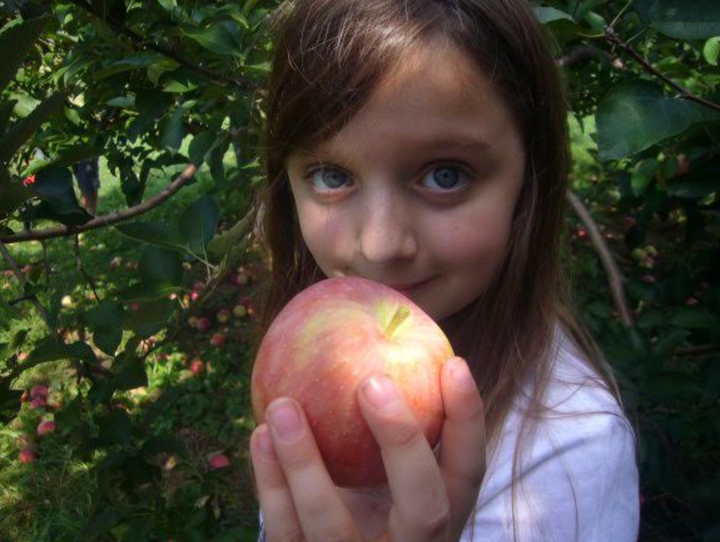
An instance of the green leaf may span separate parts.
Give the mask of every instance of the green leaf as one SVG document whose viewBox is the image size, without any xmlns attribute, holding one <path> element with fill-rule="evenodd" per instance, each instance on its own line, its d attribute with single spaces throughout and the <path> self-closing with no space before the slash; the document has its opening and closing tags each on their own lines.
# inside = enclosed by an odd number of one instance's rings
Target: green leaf
<svg viewBox="0 0 720 542">
<path fill-rule="evenodd" d="M 684 40 L 692 40 L 705 39 L 720 35 L 720 2 L 712 0 L 636 0 L 632 6 L 640 15 L 643 21 L 651 24 L 653 28 L 669 37 Z"/>
<path fill-rule="evenodd" d="M 73 184 L 73 176 L 69 169 L 63 168 L 49 167 L 37 173 L 35 182 L 31 186 L 34 193 L 42 199 L 49 203 L 53 211 L 59 214 L 65 214 L 80 213 L 84 210 L 78 204 Z"/>
<path fill-rule="evenodd" d="M 0 140 L 0 162 L 7 162 L 25 143 L 32 135 L 34 135 L 45 122 L 62 107 L 64 100 L 64 95 L 61 93 L 56 93 L 45 100 L 39 105 L 26 117 L 17 122 Z"/>
<path fill-rule="evenodd" d="M 29 355 L 25 362 L 26 366 L 52 361 L 72 359 L 77 359 L 74 351 L 69 348 L 68 345 L 59 342 L 52 337 L 47 337 L 40 340 L 35 348 Z"/>
<path fill-rule="evenodd" d="M 168 299 L 165 295 L 163 298 L 142 304 L 139 310 L 132 313 L 127 316 L 125 324 L 125 329 L 131 330 L 137 333 L 156 324 L 165 325 L 174 313 L 177 307 L 176 303 Z"/>
<path fill-rule="evenodd" d="M 178 227 L 180 234 L 192 253 L 200 255 L 204 253 L 206 244 L 211 240 L 215 233 L 220 214 L 219 207 L 217 203 L 213 197 L 206 195 L 200 198 L 192 205 L 184 211 L 179 220 Z"/>
<path fill-rule="evenodd" d="M 120 173 L 121 189 L 129 207 L 139 204 L 142 199 L 145 187 L 145 184 L 139 180 L 132 162 L 124 162 L 119 166 Z"/>
<path fill-rule="evenodd" d="M 659 164 L 658 160 L 653 158 L 641 161 L 636 166 L 633 171 L 631 179 L 631 186 L 635 196 L 640 196 L 644 193 L 657 172 Z"/>
<path fill-rule="evenodd" d="M 665 356 L 669 354 L 674 350 L 682 345 L 687 338 L 692 334 L 686 330 L 678 329 L 669 329 L 666 334 L 661 336 L 653 346 L 653 351 L 659 356 Z"/>
<path fill-rule="evenodd" d="M 146 246 L 142 254 L 139 263 L 139 273 L 143 280 L 147 282 L 156 282 L 174 285 L 181 285 L 183 276 L 182 259 L 180 254 L 172 250 L 148 246 Z"/>
<path fill-rule="evenodd" d="M 116 329 L 120 328 L 124 319 L 124 312 L 122 304 L 116 301 L 104 301 L 96 307 L 80 314 L 79 318 L 82 323 L 93 329 L 101 328 Z"/>
<path fill-rule="evenodd" d="M 204 131 L 194 136 L 189 147 L 189 156 L 192 163 L 198 168 L 203 164 L 206 159 L 206 156 L 213 146 L 215 139 L 215 135 L 209 131 Z"/>
<path fill-rule="evenodd" d="M 160 144 L 161 148 L 168 150 L 172 152 L 177 152 L 181 145 L 185 135 L 185 131 L 183 121 L 183 108 L 176 108 L 164 118 L 160 125 Z"/>
<path fill-rule="evenodd" d="M 208 252 L 214 259 L 218 260 L 222 258 L 234 248 L 242 243 L 249 232 L 255 216 L 254 213 L 249 213 L 229 229 L 222 233 L 215 235 L 207 245 Z"/>
<path fill-rule="evenodd" d="M 135 97 L 127 96 L 118 96 L 107 101 L 106 105 L 113 107 L 124 109 L 132 110 L 136 110 L 136 102 Z"/>
<path fill-rule="evenodd" d="M 114 381 L 118 390 L 127 390 L 136 388 L 142 386 L 147 386 L 148 381 L 144 361 L 140 358 L 133 354 L 125 354 L 120 356 L 113 366 L 116 375 Z"/>
<path fill-rule="evenodd" d="M 1 104 L 0 105 L 0 136 L 5 133 L 7 126 L 16 103 L 14 100 L 10 100 Z"/>
<path fill-rule="evenodd" d="M 4 89 L 8 83 L 14 79 L 16 72 L 20 66 L 26 55 L 31 49 L 41 34 L 50 17 L 44 16 L 24 21 L 6 25 L 0 37 L 0 51 L 2 51 L 2 61 L 0 64 L 0 92 Z"/>
<path fill-rule="evenodd" d="M 15 418 L 21 407 L 21 403 L 20 399 L 23 393 L 23 390 L 14 390 L 10 389 L 11 381 L 10 377 L 4 379 L 0 379 L 0 423 L 6 424 Z"/>
<path fill-rule="evenodd" d="M 712 312 L 705 308 L 699 307 L 681 307 L 673 310 L 670 316 L 670 323 L 674 326 L 685 329 L 700 329 L 715 330 L 720 329 L 720 316 Z"/>
<path fill-rule="evenodd" d="M 95 72 L 94 79 L 99 80 L 121 73 L 128 71 L 142 69 L 164 60 L 165 57 L 159 53 L 149 51 L 145 51 L 137 54 L 111 63 L 106 67 Z"/>
<path fill-rule="evenodd" d="M 11 180 L 9 174 L 6 169 L 0 167 L 0 218 L 7 216 L 16 210 L 24 202 L 33 197 L 33 193 L 24 186 L 20 180 Z"/>
<path fill-rule="evenodd" d="M 671 400 L 698 393 L 700 389 L 694 379 L 685 374 L 679 372 L 665 371 L 648 376 L 646 387 L 651 391 L 653 395 L 657 395 L 665 399 Z"/>
<path fill-rule="evenodd" d="M 720 37 L 712 37 L 706 41 L 703 50 L 703 55 L 707 63 L 713 66 L 719 66 L 718 62 L 720 55 Z"/>
<path fill-rule="evenodd" d="M 93 341 L 96 347 L 109 356 L 114 356 L 122 340 L 122 330 L 118 328 L 114 329 L 104 328 L 97 328 L 93 335 Z"/>
<path fill-rule="evenodd" d="M 106 444 L 113 444 L 125 446 L 129 445 L 132 440 L 132 422 L 127 412 L 121 409 L 114 409 L 105 415 L 98 416 L 99 437 L 102 442 Z M 123 388 L 127 390 L 133 388 Z"/>
<path fill-rule="evenodd" d="M 242 52 L 230 31 L 224 26 L 219 23 L 203 29 L 182 28 L 182 33 L 195 41 L 204 48 L 218 55 L 237 56 L 241 56 Z"/>
<path fill-rule="evenodd" d="M 138 221 L 128 224 L 121 224 L 114 227 L 128 237 L 157 246 L 174 250 L 184 252 L 183 240 L 177 228 L 163 222 L 159 222 Z"/>
<path fill-rule="evenodd" d="M 679 135 L 694 125 L 720 120 L 720 114 L 698 104 L 677 98 L 668 98 L 664 95 L 662 87 L 652 82 L 637 80 L 619 84 L 612 88 L 601 101 L 597 108 L 596 119 L 598 146 L 601 159 L 620 159 L 638 153 L 667 138 Z"/>
<path fill-rule="evenodd" d="M 574 22 L 573 17 L 569 14 L 565 12 L 552 7 L 533 7 L 533 11 L 538 19 L 542 24 L 546 24 L 557 20 L 566 19 Z"/>
</svg>

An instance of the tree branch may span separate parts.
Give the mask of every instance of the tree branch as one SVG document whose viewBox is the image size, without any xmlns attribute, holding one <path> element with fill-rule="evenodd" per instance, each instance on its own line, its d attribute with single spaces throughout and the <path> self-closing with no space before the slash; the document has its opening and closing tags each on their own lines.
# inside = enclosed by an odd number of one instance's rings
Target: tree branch
<svg viewBox="0 0 720 542">
<path fill-rule="evenodd" d="M 587 229 L 591 242 L 600 258 L 607 275 L 612 297 L 620 314 L 623 325 L 628 328 L 633 326 L 633 321 L 625 297 L 623 285 L 623 278 L 595 222 L 587 209 L 576 195 L 570 191 L 567 191 L 567 198 L 573 209 Z"/>
<path fill-rule="evenodd" d="M 605 28 L 605 34 L 608 41 L 624 50 L 628 55 L 640 63 L 646 71 L 654 75 L 679 92 L 681 98 L 697 103 L 714 110 L 720 111 L 720 104 L 705 99 L 694 94 L 669 78 L 654 67 L 627 42 L 621 38 L 612 25 Z"/>
<path fill-rule="evenodd" d="M 94 219 L 80 226 L 70 228 L 66 226 L 53 227 L 42 230 L 28 231 L 0 238 L 0 245 L 68 236 L 81 232 L 105 227 L 137 217 L 156 207 L 171 197 L 176 193 L 193 178 L 197 170 L 196 166 L 189 164 L 183 171 L 169 186 L 153 197 L 135 206 L 122 211 L 110 213 Z"/>
<path fill-rule="evenodd" d="M 86 271 L 82 262 L 79 241 L 79 237 L 76 233 L 74 236 L 74 247 L 76 260 L 78 269 L 82 275 L 88 283 L 94 295 L 96 302 L 99 303 L 101 302 L 94 283 L 92 279 Z"/>
</svg>

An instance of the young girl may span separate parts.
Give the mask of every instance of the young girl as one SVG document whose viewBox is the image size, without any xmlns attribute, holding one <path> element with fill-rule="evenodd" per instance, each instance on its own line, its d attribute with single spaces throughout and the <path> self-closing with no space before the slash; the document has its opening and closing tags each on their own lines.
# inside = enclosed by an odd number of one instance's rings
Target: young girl
<svg viewBox="0 0 720 542">
<path fill-rule="evenodd" d="M 444 366 L 441 381 L 446 416 L 440 445 L 432 451 L 403 403 L 380 374 L 361 385 L 356 397 L 383 454 L 389 484 L 361 490 L 336 487 L 329 477 L 300 406 L 289 398 L 278 399 L 267 409 L 267 422 L 252 432 L 250 451 L 260 509 L 261 541 L 303 541 L 541 541 L 632 542 L 638 537 L 639 500 L 634 431 L 624 415 L 613 373 L 572 314 L 560 254 L 569 165 L 566 104 L 544 33 L 525 0 L 295 0 L 277 10 L 274 60 L 265 107 L 267 124 L 264 145 L 267 185 L 258 202 L 263 213 L 262 236 L 273 266 L 259 329 L 261 337 L 279 311 L 297 292 L 326 277 L 359 276 L 395 287 L 405 293 L 441 325 L 458 355 Z"/>
</svg>

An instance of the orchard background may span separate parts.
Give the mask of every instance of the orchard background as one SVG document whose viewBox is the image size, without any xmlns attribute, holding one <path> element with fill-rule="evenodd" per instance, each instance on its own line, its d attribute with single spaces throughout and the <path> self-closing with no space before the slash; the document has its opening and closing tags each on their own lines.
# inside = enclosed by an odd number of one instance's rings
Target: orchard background
<svg viewBox="0 0 720 542">
<path fill-rule="evenodd" d="M 0 537 L 4 541 L 252 541 L 257 535 L 257 506 L 251 485 L 247 441 L 254 426 L 250 410 L 249 378 L 259 282 L 267 269 L 253 233 L 252 195 L 262 179 L 256 150 L 262 123 L 263 84 L 270 50 L 266 20 L 278 1 L 1 0 L 0 9 Z M 534 10 L 551 35 L 570 98 L 574 167 L 563 256 L 577 286 L 577 305 L 619 376 L 625 404 L 638 432 L 641 475 L 641 541 L 720 541 L 720 255 L 718 219 L 720 180 L 720 3 L 715 0 L 557 0 L 537 4 Z M 72 166 L 98 158 L 102 188 L 94 218 L 80 205 Z"/>
</svg>

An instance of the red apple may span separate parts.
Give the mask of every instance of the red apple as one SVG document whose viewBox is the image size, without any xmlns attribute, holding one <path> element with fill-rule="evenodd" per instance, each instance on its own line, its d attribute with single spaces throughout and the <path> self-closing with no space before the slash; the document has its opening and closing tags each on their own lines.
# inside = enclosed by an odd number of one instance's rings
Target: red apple
<svg viewBox="0 0 720 542">
<path fill-rule="evenodd" d="M 37 428 L 37 432 L 38 436 L 43 436 L 50 433 L 54 432 L 56 428 L 56 425 L 54 421 L 48 421 L 44 421 L 39 424 Z"/>
<path fill-rule="evenodd" d="M 230 464 L 229 458 L 223 454 L 212 454 L 207 457 L 208 467 L 211 471 L 220 469 L 228 467 Z"/>
<path fill-rule="evenodd" d="M 225 345 L 227 339 L 226 335 L 225 335 L 221 333 L 215 333 L 211 338 L 210 342 L 212 346 L 216 347 L 221 348 Z"/>
<path fill-rule="evenodd" d="M 21 463 L 27 464 L 31 464 L 35 462 L 37 457 L 35 450 L 32 447 L 28 446 L 24 448 L 19 452 L 18 458 Z"/>
<path fill-rule="evenodd" d="M 203 317 L 197 320 L 197 329 L 201 331 L 206 331 L 212 327 L 212 323 L 210 319 L 207 317 Z"/>
<path fill-rule="evenodd" d="M 347 277 L 326 279 L 302 291 L 285 306 L 272 323 L 261 343 L 252 372 L 251 391 L 254 417 L 258 424 L 264 423 L 266 407 L 278 397 L 291 397 L 300 403 L 307 417 L 325 464 L 336 485 L 347 487 L 372 487 L 387 481 L 380 450 L 362 414 L 356 395 L 357 385 L 371 373 L 384 372 L 394 380 L 432 448 L 439 442 L 444 415 L 440 383 L 442 365 L 454 356 L 451 345 L 441 329 L 423 310 L 403 295 L 390 287 L 361 278 Z"/>
<path fill-rule="evenodd" d="M 36 385 L 31 388 L 30 392 L 30 396 L 33 398 L 38 397 L 42 397 L 46 398 L 49 392 L 49 388 L 45 385 L 41 384 L 40 385 Z"/>
<path fill-rule="evenodd" d="M 196 359 L 191 362 L 190 369 L 190 371 L 195 375 L 197 375 L 201 373 L 204 369 L 204 365 L 203 361 L 199 359 Z"/>
</svg>

